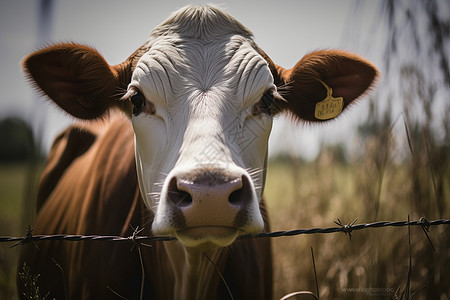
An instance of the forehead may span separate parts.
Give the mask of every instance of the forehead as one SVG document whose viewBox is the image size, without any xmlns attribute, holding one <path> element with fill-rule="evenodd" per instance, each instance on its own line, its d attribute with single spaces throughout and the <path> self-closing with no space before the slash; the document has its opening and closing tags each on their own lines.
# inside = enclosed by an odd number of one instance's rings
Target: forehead
<svg viewBox="0 0 450 300">
<path fill-rule="evenodd" d="M 133 75 L 131 85 L 138 87 L 153 98 L 168 99 L 193 91 L 206 92 L 219 88 L 232 90 L 242 98 L 249 98 L 254 93 L 261 89 L 267 89 L 273 80 L 266 62 L 259 53 L 253 41 L 251 33 L 236 20 L 222 12 L 209 7 L 191 7 L 179 12 L 154 30 L 146 47 L 147 51 L 142 56 L 136 65 Z"/>
</svg>

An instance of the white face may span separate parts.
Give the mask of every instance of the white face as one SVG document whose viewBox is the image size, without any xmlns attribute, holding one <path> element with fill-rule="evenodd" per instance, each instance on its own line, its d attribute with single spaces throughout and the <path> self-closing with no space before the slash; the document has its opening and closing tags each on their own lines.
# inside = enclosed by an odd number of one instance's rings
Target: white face
<svg viewBox="0 0 450 300">
<path fill-rule="evenodd" d="M 259 206 L 263 190 L 268 140 L 272 124 L 272 118 L 265 113 L 252 114 L 265 92 L 276 90 L 271 73 L 265 60 L 253 47 L 251 41 L 240 36 L 230 36 L 207 43 L 192 39 L 188 40 L 160 37 L 150 42 L 150 48 L 137 63 L 127 93 L 145 97 L 145 107 L 141 110 L 137 109 L 131 118 L 135 133 L 136 160 L 141 193 L 147 205 L 155 214 L 152 230 L 157 235 L 174 235 L 186 246 L 225 246 L 233 242 L 238 234 L 258 232 L 264 228 Z"/>
</svg>

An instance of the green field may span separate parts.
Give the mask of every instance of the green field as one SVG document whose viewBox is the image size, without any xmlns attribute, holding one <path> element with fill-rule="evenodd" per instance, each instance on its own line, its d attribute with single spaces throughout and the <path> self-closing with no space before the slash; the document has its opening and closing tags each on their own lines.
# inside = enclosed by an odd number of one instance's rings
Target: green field
<svg viewBox="0 0 450 300">
<path fill-rule="evenodd" d="M 32 224 L 31 210 L 24 209 L 24 207 L 33 207 L 33 203 L 24 200 L 33 198 L 28 195 L 34 195 L 39 172 L 42 168 L 41 164 L 31 165 L 20 163 L 12 164 L 0 165 L 0 236 L 24 236 L 28 224 Z M 0 244 L 0 299 L 16 299 L 15 281 L 17 260 L 20 248 L 10 248 L 10 243 Z"/>
<path fill-rule="evenodd" d="M 21 234 L 20 221 L 22 218 L 22 202 L 24 198 L 26 177 L 26 166 L 21 165 L 0 166 L 0 235 L 5 236 Z M 7 299 L 13 295 L 15 291 L 14 287 L 15 281 L 15 265 L 18 253 L 17 249 L 10 249 L 8 244 L 0 244 L 0 298 Z"/>
<path fill-rule="evenodd" d="M 2 226 L 2 234 L 17 234 L 18 232 L 17 222 L 20 218 L 22 213 L 21 207 L 22 209 L 21 203 L 23 200 L 25 192 L 24 188 L 26 180 L 26 165 L 9 165 L 0 167 L 0 198 L 1 202 L 0 219 L 4 226 Z"/>
<path fill-rule="evenodd" d="M 334 152 L 324 150 L 314 162 L 307 163 L 295 158 L 270 161 L 265 193 L 273 231 L 289 229 L 335 227 L 334 221 L 338 218 L 346 224 L 358 217 L 358 224 L 384 220 L 406 220 L 409 214 L 413 221 L 424 216 L 430 219 L 449 218 L 450 175 L 448 164 L 442 173 L 435 172 L 433 177 L 426 162 L 419 171 L 414 171 L 409 163 L 377 163 L 372 156 L 364 156 L 349 162 L 338 160 Z M 408 280 L 409 260 L 408 227 L 395 228 L 389 227 L 352 232 L 352 241 L 343 233 L 306 235 L 272 238 L 274 253 L 275 299 L 296 291 L 315 291 L 315 281 L 311 255 L 311 246 L 314 253 L 319 290 L 321 299 L 369 299 L 385 299 L 394 294 L 400 295 L 405 288 Z M 449 227 L 432 227 L 429 234 L 435 248 L 434 252 L 421 228 L 411 227 L 412 274 L 410 278 L 411 292 L 418 291 L 414 299 L 447 299 L 442 295 L 449 295 L 450 281 Z M 24 165 L 0 166 L 0 211 L 1 235 L 22 235 L 26 227 L 23 206 L 29 169 Z M 15 285 L 16 259 L 20 248 L 9 248 L 10 244 L 1 244 L 0 249 L 0 299 L 14 299 Z M 429 195 L 425 199 L 420 195 Z"/>
</svg>

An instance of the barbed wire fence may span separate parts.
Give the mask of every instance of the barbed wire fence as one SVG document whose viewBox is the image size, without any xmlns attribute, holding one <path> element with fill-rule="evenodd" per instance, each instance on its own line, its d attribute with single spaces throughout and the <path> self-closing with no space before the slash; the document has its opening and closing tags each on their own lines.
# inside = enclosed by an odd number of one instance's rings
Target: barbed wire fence
<svg viewBox="0 0 450 300">
<path fill-rule="evenodd" d="M 371 223 L 359 224 L 355 224 L 358 218 L 352 222 L 347 224 L 342 223 L 339 218 L 334 223 L 339 226 L 324 228 L 298 229 L 286 231 L 279 231 L 240 236 L 239 239 L 260 238 L 271 238 L 291 236 L 295 236 L 305 234 L 322 234 L 342 232 L 348 235 L 351 241 L 353 231 L 362 230 L 370 228 L 395 227 L 414 226 L 421 226 L 434 250 L 434 247 L 428 235 L 430 227 L 442 225 L 450 225 L 450 219 L 427 220 L 424 216 L 418 220 L 414 221 L 382 221 Z M 74 242 L 85 241 L 127 242 L 125 241 L 131 241 L 134 243 L 149 242 L 172 241 L 177 239 L 175 237 L 165 236 L 157 236 L 137 235 L 142 231 L 137 227 L 132 235 L 127 237 L 106 235 L 81 235 L 65 234 L 43 235 L 32 235 L 32 229 L 29 225 L 26 234 L 22 237 L 0 236 L 0 243 L 17 242 L 10 247 L 13 247 L 33 242 L 62 240 Z"/>
<path fill-rule="evenodd" d="M 338 218 L 335 222 L 336 227 L 321 228 L 299 229 L 284 231 L 279 231 L 249 235 L 242 235 L 237 239 L 291 237 L 306 234 L 322 234 L 342 232 L 348 236 L 351 242 L 353 231 L 364 230 L 370 228 L 397 227 L 403 227 L 408 226 L 408 230 L 410 253 L 409 267 L 411 271 L 411 255 L 410 232 L 411 226 L 420 226 L 427 238 L 434 252 L 437 252 L 428 234 L 431 226 L 450 225 L 450 219 L 429 220 L 423 217 L 415 221 L 410 221 L 409 215 L 407 221 L 381 221 L 372 223 L 356 224 L 358 217 L 352 222 L 345 224 Z M 133 248 L 136 247 L 139 252 L 139 256 L 142 267 L 143 261 L 141 250 L 141 245 L 148 246 L 145 242 L 173 241 L 177 238 L 168 236 L 153 236 L 139 235 L 145 228 L 133 228 L 133 235 L 126 237 L 119 236 L 59 234 L 49 235 L 33 235 L 31 226 L 29 226 L 24 237 L 0 236 L 0 243 L 7 243 L 16 242 L 10 248 L 31 243 L 42 241 L 69 241 L 73 242 L 88 241 L 121 242 L 131 242 Z M 285 300 L 298 295 L 308 295 L 319 300 L 319 291 L 316 270 L 314 262 L 314 254 L 311 246 L 311 251 L 314 267 L 314 274 L 316 282 L 316 292 L 306 291 L 300 291 L 288 294 L 279 300 Z M 406 286 L 400 299 L 409 299 L 409 284 L 411 275 L 409 271 L 407 288 Z M 145 276 L 145 272 L 143 268 L 142 273 L 140 292 L 140 299 L 143 299 L 143 295 Z M 217 270 L 224 285 L 227 287 L 230 299 L 234 299 L 227 283 L 220 272 Z M 107 288 L 113 293 L 121 298 L 126 299 L 108 286 Z M 208 260 L 216 267 L 213 261 L 205 255 Z M 58 264 L 54 261 L 57 266 L 61 268 Z M 406 293 L 406 298 L 402 296 Z"/>
</svg>

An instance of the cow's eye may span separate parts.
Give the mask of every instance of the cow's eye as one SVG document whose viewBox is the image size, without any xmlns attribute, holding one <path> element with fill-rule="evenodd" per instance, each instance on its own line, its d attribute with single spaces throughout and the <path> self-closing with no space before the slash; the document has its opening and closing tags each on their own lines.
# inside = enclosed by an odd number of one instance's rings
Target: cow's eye
<svg viewBox="0 0 450 300">
<path fill-rule="evenodd" d="M 138 91 L 132 96 L 131 97 L 131 102 L 133 105 L 133 115 L 137 116 L 138 115 L 141 113 L 145 106 L 146 100 L 142 93 L 139 91 Z"/>
<path fill-rule="evenodd" d="M 252 111 L 253 115 L 257 115 L 264 114 L 268 115 L 273 116 L 282 110 L 282 105 L 284 101 L 284 99 L 280 96 L 276 90 L 270 89 L 263 94 L 263 95 L 260 101 L 254 106 Z"/>
</svg>

